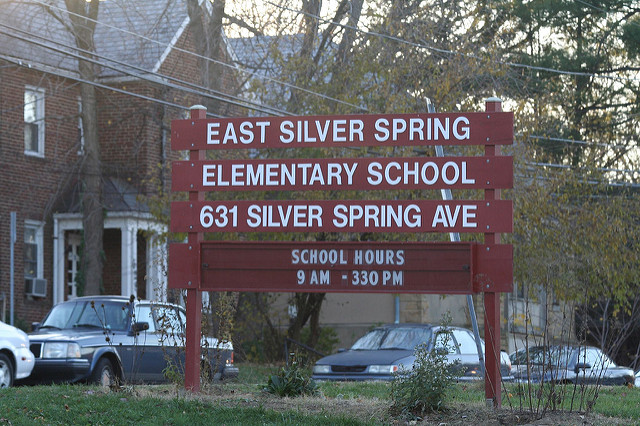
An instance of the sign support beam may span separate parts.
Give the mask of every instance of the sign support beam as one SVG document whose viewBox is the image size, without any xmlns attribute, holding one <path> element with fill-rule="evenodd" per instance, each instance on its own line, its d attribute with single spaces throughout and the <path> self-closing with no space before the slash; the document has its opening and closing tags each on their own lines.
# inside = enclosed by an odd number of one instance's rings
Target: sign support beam
<svg viewBox="0 0 640 426">
<path fill-rule="evenodd" d="M 185 388 L 193 392 L 200 392 L 200 360 L 201 356 L 200 351 L 201 329 L 202 303 L 202 292 L 200 289 L 200 273 L 197 274 L 197 282 L 189 281 L 189 286 L 186 290 L 186 311 L 187 317 L 185 351 Z M 200 243 L 204 240 L 202 232 L 188 232 L 188 250 L 194 254 L 191 255 L 199 259 Z M 202 106 L 195 106 L 191 108 L 190 116 L 191 120 L 200 120 L 206 118 L 206 108 Z M 193 202 L 204 201 L 204 193 L 197 191 L 189 191 L 189 201 Z M 201 150 L 190 150 L 190 161 L 204 160 L 205 152 Z"/>
<path fill-rule="evenodd" d="M 485 394 L 487 405 L 491 404 L 497 408 L 501 407 L 501 382 L 500 359 L 500 294 L 493 291 L 484 292 L 485 326 Z M 502 103 L 500 99 L 496 98 L 491 98 L 486 101 L 485 107 L 485 111 L 489 114 L 497 112 L 502 112 Z M 491 245 L 501 244 L 501 237 L 499 233 L 485 233 L 485 243 L 489 250 Z M 501 199 L 501 189 L 485 189 L 485 200 L 488 202 Z M 485 145 L 485 155 L 490 156 L 500 156 L 500 147 L 496 145 Z"/>
</svg>

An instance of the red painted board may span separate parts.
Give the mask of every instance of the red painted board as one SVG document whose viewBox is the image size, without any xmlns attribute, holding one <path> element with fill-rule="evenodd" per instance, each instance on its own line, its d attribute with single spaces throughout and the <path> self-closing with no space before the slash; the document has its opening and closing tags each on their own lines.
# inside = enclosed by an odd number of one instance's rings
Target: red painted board
<svg viewBox="0 0 640 426">
<path fill-rule="evenodd" d="M 184 201 L 171 203 L 171 232 L 413 232 L 496 232 L 512 232 L 512 200 L 480 201 L 476 200 L 454 201 L 417 200 L 413 201 L 383 200 L 359 200 L 335 201 L 214 201 L 200 202 Z"/>
<path fill-rule="evenodd" d="M 199 245 L 197 244 L 194 246 L 187 244 L 173 243 L 169 245 L 168 268 L 168 288 L 197 288 L 200 278 L 200 258 Z"/>
<path fill-rule="evenodd" d="M 473 243 L 423 243 L 355 242 L 202 242 L 202 290 L 224 291 L 313 292 L 467 294 L 472 292 L 473 256 Z"/>
<path fill-rule="evenodd" d="M 513 143 L 513 113 L 507 112 L 429 113 L 370 115 L 306 116 L 292 117 L 256 117 L 173 120 L 171 128 L 171 145 L 174 150 L 249 149 L 272 148 L 398 146 L 469 145 L 508 145 Z"/>
<path fill-rule="evenodd" d="M 420 189 L 464 189 L 513 188 L 513 158 L 509 156 L 493 157 L 456 157 L 434 158 L 424 157 L 402 158 L 363 158 L 254 160 L 176 161 L 172 162 L 172 191 L 214 191 L 289 190 L 377 190 Z"/>
<path fill-rule="evenodd" d="M 477 245 L 476 252 L 474 283 L 474 290 L 477 292 L 513 292 L 513 246 L 508 244 L 495 244 L 493 245 Z"/>
</svg>

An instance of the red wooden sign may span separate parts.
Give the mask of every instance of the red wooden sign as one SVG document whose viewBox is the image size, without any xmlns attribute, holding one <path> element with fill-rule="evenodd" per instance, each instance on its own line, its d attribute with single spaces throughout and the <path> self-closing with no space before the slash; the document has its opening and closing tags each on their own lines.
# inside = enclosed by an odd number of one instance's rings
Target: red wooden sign
<svg viewBox="0 0 640 426">
<path fill-rule="evenodd" d="M 473 244 L 431 243 L 327 242 L 203 242 L 201 248 L 202 270 L 201 289 L 211 290 L 297 292 L 360 292 L 393 293 L 406 292 L 413 293 L 436 292 L 437 287 L 446 286 L 448 292 L 459 294 L 472 292 L 472 279 L 474 272 Z"/>
<path fill-rule="evenodd" d="M 462 201 L 418 200 L 413 201 L 381 200 L 324 201 L 184 201 L 171 203 L 171 219 L 170 231 L 175 232 L 376 232 L 392 233 L 397 232 L 512 232 L 512 200 L 481 201 L 473 200 Z"/>
<path fill-rule="evenodd" d="M 172 266 L 169 270 L 169 279 L 183 288 L 196 287 L 199 281 L 201 290 L 220 291 L 326 292 L 351 292 L 461 294 L 484 291 L 511 291 L 513 272 L 513 251 L 511 245 L 484 245 L 467 242 L 457 243 L 431 242 L 266 242 L 208 241 L 192 248 L 187 244 L 171 244 L 169 256 Z"/>
<path fill-rule="evenodd" d="M 172 191 L 240 191 L 263 190 L 371 190 L 465 188 L 474 189 L 497 188 L 511 188 L 513 184 L 513 157 L 499 157 L 459 157 L 437 158 L 420 157 L 402 158 L 379 158 L 357 159 L 350 158 L 320 159 L 240 160 L 196 161 L 177 161 L 172 163 Z"/>
<path fill-rule="evenodd" d="M 507 112 L 477 113 L 357 115 L 287 117 L 266 117 L 211 119 L 194 120 L 190 119 L 172 121 L 172 150 L 246 149 L 269 148 L 333 147 L 459 145 L 507 145 L 513 143 L 513 114 Z"/>
</svg>

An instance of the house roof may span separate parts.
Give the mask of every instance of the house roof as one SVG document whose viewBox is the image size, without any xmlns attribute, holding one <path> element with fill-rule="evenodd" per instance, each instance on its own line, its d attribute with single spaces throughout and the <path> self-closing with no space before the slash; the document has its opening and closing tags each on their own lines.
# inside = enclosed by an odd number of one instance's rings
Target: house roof
<svg viewBox="0 0 640 426">
<path fill-rule="evenodd" d="M 121 179 L 115 178 L 103 177 L 103 208 L 108 211 L 127 212 L 140 212 L 147 213 L 150 211 L 148 206 L 137 199 L 140 192 L 137 188 Z M 82 212 L 82 185 L 78 182 L 64 196 L 58 211 L 68 213 L 78 213 Z"/>
<path fill-rule="evenodd" d="M 94 37 L 98 59 L 101 63 L 115 66 L 116 70 L 104 66 L 100 68 L 99 77 L 103 78 L 123 76 L 124 64 L 130 64 L 150 72 L 157 71 L 176 39 L 182 34 L 188 22 L 188 16 L 185 2 L 169 0 L 106 0 L 100 2 L 99 15 Z M 77 73 L 77 63 L 74 39 L 71 34 L 53 14 L 59 16 L 63 22 L 69 22 L 63 0 L 55 0 L 48 2 L 54 5 L 47 11 L 45 1 L 31 0 L 27 2 L 17 1 L 0 3 L 0 56 L 17 62 L 31 64 L 36 67 L 50 67 L 70 73 Z"/>
<path fill-rule="evenodd" d="M 281 70 L 280 63 L 274 58 L 278 55 L 285 59 L 293 56 L 297 56 L 302 45 L 303 34 L 293 34 L 291 35 L 269 36 L 256 36 L 245 38 L 227 38 L 227 44 L 233 61 L 240 66 L 251 70 L 256 74 L 263 76 L 277 77 Z"/>
</svg>

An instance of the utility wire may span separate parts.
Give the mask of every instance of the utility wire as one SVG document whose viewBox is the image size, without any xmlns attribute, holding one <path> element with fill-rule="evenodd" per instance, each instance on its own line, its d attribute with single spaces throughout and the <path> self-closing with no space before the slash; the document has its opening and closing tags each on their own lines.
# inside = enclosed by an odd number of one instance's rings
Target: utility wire
<svg viewBox="0 0 640 426">
<path fill-rule="evenodd" d="M 102 59 L 130 68 L 138 70 L 148 74 L 155 75 L 163 79 L 167 79 L 200 89 L 209 90 L 199 86 L 157 73 L 148 71 L 139 67 L 98 55 L 94 52 L 87 52 L 77 48 L 59 43 L 56 44 L 75 50 L 91 54 Z M 357 28 L 325 20 L 315 15 L 278 5 L 268 0 L 264 0 L 268 3 L 274 6 L 297 13 L 304 14 L 351 29 L 368 34 L 377 35 L 398 41 L 428 48 L 429 46 L 408 42 L 399 38 L 382 34 L 364 31 Z M 530 138 L 537 139 L 546 139 L 561 142 L 601 146 L 612 148 L 634 148 L 621 145 L 597 144 L 597 143 L 541 136 L 530 136 Z M 143 39 L 166 47 L 167 45 L 124 29 L 105 24 L 99 21 L 94 21 L 100 24 L 111 28 Z M 176 50 L 208 60 L 238 70 L 239 69 L 228 64 L 198 55 L 192 52 L 174 47 Z M 162 81 L 146 78 L 147 80 L 192 93 L 194 92 L 183 87 L 172 85 Z M 33 37 L 43 38 L 35 34 L 9 26 L 5 24 L 0 24 L 9 29 L 27 34 Z M 52 48 L 43 44 L 25 38 L 21 38 L 6 32 L 2 32 L 13 37 L 19 38 L 25 41 L 38 44 L 46 48 Z M 54 8 L 66 13 L 72 14 L 72 13 L 58 7 L 37 1 L 34 2 L 41 5 Z M 107 64 L 103 62 L 95 61 L 98 65 L 100 65 L 123 72 L 123 70 Z M 291 113 L 269 106 L 265 107 L 286 115 Z M 79 55 L 59 50 L 57 51 L 86 60 L 88 59 Z M 455 54 L 456 52 L 441 49 L 431 48 L 434 50 L 444 53 Z M 233 101 L 211 95 L 212 98 L 227 102 L 233 103 Z M 122 93 L 129 94 L 139 97 L 142 96 L 123 90 L 116 90 Z M 259 105 L 241 98 L 236 98 L 242 102 L 247 102 L 252 105 Z M 138 74 L 127 72 L 127 74 L 140 78 L 145 78 Z M 273 111 L 267 111 L 256 108 L 253 109 L 261 112 L 272 113 Z M 178 106 L 162 100 L 161 102 L 173 106 Z M 311 94 L 319 95 L 317 92 L 307 91 Z M 103 88 L 113 89 L 112 87 L 102 85 Z M 272 81 L 282 83 L 282 82 L 271 78 Z M 581 75 L 594 75 L 585 73 L 581 73 Z M 246 108 L 246 105 L 236 104 Z M 142 97 L 149 100 L 154 98 Z M 222 94 L 224 95 L 233 98 L 231 95 Z M 78 79 L 75 81 L 87 82 Z M 263 76 L 258 76 L 261 77 L 270 78 Z"/>
<path fill-rule="evenodd" d="M 315 96 L 337 103 L 352 107 L 358 110 L 364 110 L 362 106 L 357 105 L 317 92 L 294 85 L 268 76 L 245 70 L 240 67 L 229 64 L 225 62 L 203 56 L 197 53 L 168 44 L 162 43 L 158 41 L 134 32 L 125 29 L 110 25 L 100 21 L 91 19 L 87 17 L 68 11 L 65 9 L 36 0 L 32 0 L 32 2 L 40 5 L 45 8 L 51 8 L 70 15 L 81 17 L 86 20 L 104 26 L 158 45 L 164 48 L 171 47 L 173 50 L 193 56 L 200 59 L 226 67 L 243 74 L 247 74 L 251 77 L 262 79 L 277 84 Z"/>
<path fill-rule="evenodd" d="M 0 26 L 7 28 L 12 32 L 0 30 L 0 33 L 26 42 L 70 56 L 80 60 L 85 60 L 107 68 L 112 69 L 137 78 L 164 85 L 168 87 L 194 94 L 202 94 L 201 92 L 187 88 L 190 86 L 196 89 L 207 91 L 207 88 L 195 84 L 157 73 L 149 72 L 140 67 L 109 58 L 105 56 L 62 43 L 54 42 L 57 45 L 84 53 L 90 54 L 90 58 L 78 54 L 60 49 L 49 45 L 45 42 L 39 42 L 25 37 L 21 37 L 14 33 L 21 33 L 34 38 L 43 39 L 40 35 L 1 23 Z M 204 96 L 246 108 L 247 106 L 240 102 L 247 102 L 254 110 L 266 113 L 271 115 L 274 111 L 284 115 L 293 115 L 287 111 L 280 110 L 266 106 L 267 109 L 261 109 L 261 105 L 237 97 L 228 96 L 239 101 L 238 103 L 218 96 L 210 95 L 205 93 Z M 593 146 L 599 146 L 613 149 L 618 148 L 622 149 L 635 148 L 622 145 L 614 145 L 576 140 L 547 136 L 528 135 L 529 139 L 547 140 L 565 143 L 577 144 Z M 105 62 L 92 59 L 92 57 L 96 57 L 106 61 L 142 72 L 143 74 L 139 74 L 127 71 Z M 188 87 L 179 86 L 147 77 L 145 74 L 155 75 L 163 79 L 173 80 Z M 134 95 L 132 92 L 121 89 L 122 93 L 126 93 Z"/>
<path fill-rule="evenodd" d="M 113 91 L 152 102 L 156 102 L 160 104 L 188 111 L 189 107 L 188 107 L 163 100 L 139 94 L 115 87 L 106 85 L 93 81 L 89 81 L 73 75 L 52 69 L 46 71 L 46 73 L 59 77 L 75 81 L 81 83 L 85 83 L 99 88 Z M 3 59 L 18 66 L 23 67 L 25 66 L 22 60 L 5 57 Z"/>
<path fill-rule="evenodd" d="M 362 30 L 360 28 L 338 22 L 325 19 L 315 14 L 277 4 L 269 0 L 262 0 L 266 3 L 281 9 L 313 18 L 328 24 L 336 25 L 345 29 L 349 29 L 367 35 L 386 39 L 408 45 L 408 46 L 421 48 L 432 51 L 449 55 L 456 55 L 468 57 L 474 59 L 483 59 L 478 56 L 473 54 L 453 51 L 447 49 L 437 48 L 423 43 L 413 42 L 391 35 L 373 31 Z M 524 64 L 507 61 L 497 60 L 492 61 L 504 65 L 516 68 L 522 68 L 559 74 L 577 76 L 585 76 L 594 78 L 607 79 L 615 81 L 631 81 L 633 82 L 640 81 L 640 78 L 614 76 L 610 75 L 589 73 L 585 72 L 560 70 L 552 68 Z"/>
<path fill-rule="evenodd" d="M 11 32 L 0 29 L 0 33 L 13 38 L 32 44 L 81 60 L 87 61 L 103 67 L 115 70 L 124 74 L 155 83 L 161 84 L 167 87 L 187 92 L 193 94 L 197 94 L 244 108 L 248 108 L 268 114 L 272 114 L 276 113 L 284 115 L 293 115 L 286 111 L 268 106 L 266 107 L 260 104 L 220 92 L 213 91 L 205 87 L 196 85 L 176 78 L 153 72 L 150 72 L 140 67 L 109 58 L 99 54 L 58 42 L 52 41 L 33 33 L 1 23 L 0 26 L 4 27 L 10 30 Z M 177 82 L 186 86 L 182 86 L 174 84 L 148 77 L 147 75 L 153 75 L 163 79 Z M 136 73 L 111 65 L 105 61 L 127 68 L 139 71 L 144 74 Z M 46 40 L 47 41 L 41 42 L 14 34 L 21 33 L 34 38 Z M 48 43 L 53 43 L 67 49 L 71 49 L 71 51 L 64 50 L 53 46 Z M 72 51 L 76 51 L 85 53 L 89 56 L 83 56 Z M 94 57 L 104 60 L 98 62 Z"/>
</svg>

